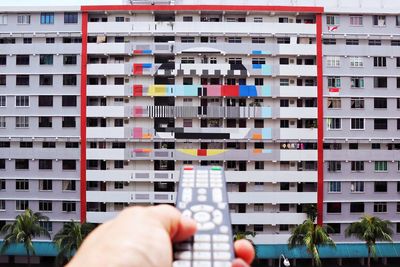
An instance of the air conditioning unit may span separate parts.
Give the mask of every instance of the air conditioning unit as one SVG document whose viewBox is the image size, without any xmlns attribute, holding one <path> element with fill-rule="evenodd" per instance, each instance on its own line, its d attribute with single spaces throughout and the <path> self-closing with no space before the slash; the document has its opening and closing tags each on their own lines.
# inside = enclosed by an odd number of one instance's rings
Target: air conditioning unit
<svg viewBox="0 0 400 267">
<path fill-rule="evenodd" d="M 290 187 L 295 187 L 295 183 L 290 183 Z"/>
<path fill-rule="evenodd" d="M 124 124 L 129 124 L 129 119 L 125 119 L 124 122 Z"/>
<path fill-rule="evenodd" d="M 295 100 L 290 100 L 289 102 L 292 106 L 295 102 Z"/>
<path fill-rule="evenodd" d="M 125 22 L 130 22 L 130 18 L 126 17 L 128 18 L 125 18 Z"/>
<path fill-rule="evenodd" d="M 290 84 L 294 84 L 295 82 L 295 80 L 290 80 Z"/>
<path fill-rule="evenodd" d="M 125 103 L 129 103 L 129 98 L 125 99 L 124 100 Z"/>
<path fill-rule="evenodd" d="M 129 182 L 124 182 L 124 186 L 129 186 Z"/>
<path fill-rule="evenodd" d="M 290 166 L 293 167 L 295 167 L 296 163 L 294 162 L 290 162 Z"/>
<path fill-rule="evenodd" d="M 290 64 L 294 64 L 295 62 L 295 60 L 294 59 L 290 59 L 289 62 Z"/>
<path fill-rule="evenodd" d="M 125 83 L 129 83 L 129 79 L 125 79 Z"/>
<path fill-rule="evenodd" d="M 294 23 L 294 19 L 289 19 L 289 21 L 288 19 L 289 23 Z"/>
<path fill-rule="evenodd" d="M 290 204 L 290 207 L 293 208 L 295 207 L 295 204 Z"/>
<path fill-rule="evenodd" d="M 290 125 L 295 125 L 295 121 L 290 121 Z"/>
</svg>

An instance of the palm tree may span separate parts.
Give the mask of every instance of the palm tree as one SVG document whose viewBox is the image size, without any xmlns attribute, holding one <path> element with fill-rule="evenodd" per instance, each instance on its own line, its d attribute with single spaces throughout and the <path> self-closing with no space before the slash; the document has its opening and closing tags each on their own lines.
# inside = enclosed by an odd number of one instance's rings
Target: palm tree
<svg viewBox="0 0 400 267">
<path fill-rule="evenodd" d="M 372 216 L 367 214 L 362 217 L 360 221 L 352 223 L 345 231 L 346 237 L 354 236 L 361 240 L 365 241 L 368 249 L 368 267 L 370 266 L 371 255 L 376 258 L 376 248 L 375 250 L 376 241 L 388 241 L 393 242 L 391 237 L 393 233 L 392 229 L 390 227 L 392 223 L 387 220 L 383 220 L 378 217 Z"/>
<path fill-rule="evenodd" d="M 327 232 L 327 228 L 319 225 L 314 224 L 314 221 L 310 218 L 309 218 L 292 230 L 291 235 L 288 242 L 289 249 L 299 246 L 305 246 L 312 259 L 312 266 L 316 265 L 320 267 L 321 263 L 318 246 L 327 246 L 336 247 L 334 242 L 329 236 Z"/>
<path fill-rule="evenodd" d="M 250 231 L 246 231 L 242 232 L 238 231 L 239 232 L 235 232 L 233 237 L 234 241 L 242 239 L 246 239 L 247 240 L 253 244 L 253 242 L 250 238 L 250 237 L 254 237 L 256 236 L 256 232 Z"/>
<path fill-rule="evenodd" d="M 65 258 L 69 261 L 80 246 L 87 235 L 95 228 L 94 224 L 85 223 L 81 224 L 72 220 L 69 222 L 64 224 L 63 228 L 54 236 L 53 240 L 58 248 L 59 249 L 59 253 L 57 257 L 57 262 L 62 262 Z"/>
<path fill-rule="evenodd" d="M 3 245 L 0 252 L 3 253 L 13 244 L 23 243 L 28 257 L 28 266 L 32 265 L 31 264 L 30 259 L 31 255 L 35 255 L 35 251 L 33 246 L 32 239 L 39 236 L 44 236 L 50 239 L 50 235 L 48 231 L 39 224 L 43 221 L 48 221 L 48 217 L 44 216 L 37 212 L 35 213 L 31 210 L 27 208 L 22 214 L 18 215 L 13 223 L 5 225 L 1 228 L 1 233 L 5 234 L 4 241 Z"/>
</svg>

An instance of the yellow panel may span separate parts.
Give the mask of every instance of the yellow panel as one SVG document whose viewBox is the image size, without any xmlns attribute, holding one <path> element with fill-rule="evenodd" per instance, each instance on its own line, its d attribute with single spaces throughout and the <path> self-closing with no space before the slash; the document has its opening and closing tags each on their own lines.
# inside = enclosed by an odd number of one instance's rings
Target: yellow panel
<svg viewBox="0 0 400 267">
<path fill-rule="evenodd" d="M 178 149 L 176 150 L 185 154 L 187 154 L 193 156 L 197 156 L 197 149 Z"/>
<path fill-rule="evenodd" d="M 213 156 L 224 153 L 226 150 L 222 149 L 208 149 L 207 152 L 207 156 Z"/>
</svg>

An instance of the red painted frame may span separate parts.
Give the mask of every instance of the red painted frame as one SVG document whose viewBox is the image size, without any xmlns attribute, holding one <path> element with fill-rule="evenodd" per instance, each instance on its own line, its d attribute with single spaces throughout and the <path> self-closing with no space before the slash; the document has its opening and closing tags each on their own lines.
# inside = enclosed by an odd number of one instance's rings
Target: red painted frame
<svg viewBox="0 0 400 267">
<path fill-rule="evenodd" d="M 271 12 L 275 11 L 282 12 L 290 12 L 313 13 L 316 15 L 316 35 L 317 57 L 317 82 L 318 120 L 318 168 L 317 212 L 318 210 L 317 223 L 322 226 L 323 221 L 323 190 L 324 186 L 323 181 L 323 76 L 322 53 L 322 14 L 324 11 L 324 7 L 296 6 L 256 6 L 246 5 L 248 6 L 239 5 L 235 6 L 231 5 L 95 5 L 91 6 L 81 6 L 82 16 L 82 45 L 81 68 L 81 166 L 81 222 L 86 221 L 86 81 L 87 77 L 86 73 L 87 55 L 87 35 L 88 11 L 128 11 L 132 10 L 145 11 L 238 11 L 258 11 Z"/>
</svg>

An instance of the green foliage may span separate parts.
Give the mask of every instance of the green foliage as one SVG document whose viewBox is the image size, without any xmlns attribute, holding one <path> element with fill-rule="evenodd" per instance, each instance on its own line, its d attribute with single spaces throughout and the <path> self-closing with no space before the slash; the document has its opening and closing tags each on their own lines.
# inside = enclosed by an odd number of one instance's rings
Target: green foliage
<svg viewBox="0 0 400 267">
<path fill-rule="evenodd" d="M 85 223 L 81 224 L 72 220 L 69 222 L 64 224 L 63 228 L 54 236 L 53 240 L 58 248 L 59 252 L 57 261 L 59 262 L 64 260 L 64 258 L 70 259 L 80 246 L 87 235 L 95 228 L 94 224 Z"/>
<path fill-rule="evenodd" d="M 233 240 L 234 238 L 234 241 L 242 239 L 245 239 L 251 242 L 252 243 L 254 242 L 249 238 L 251 237 L 255 237 L 256 235 L 256 233 L 252 231 L 245 231 L 243 232 L 238 232 L 234 233 Z"/>
<path fill-rule="evenodd" d="M 305 246 L 308 252 L 311 256 L 314 262 L 319 266 L 322 264 L 320 259 L 318 247 L 321 246 L 327 246 L 336 247 L 334 242 L 329 236 L 327 232 L 327 227 L 323 227 L 318 225 L 315 225 L 312 219 L 309 218 L 292 230 L 291 236 L 288 241 L 288 245 L 290 249 L 299 246 Z"/>
</svg>

